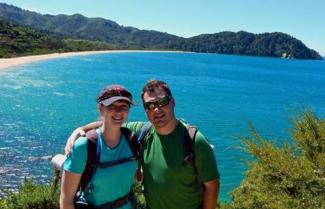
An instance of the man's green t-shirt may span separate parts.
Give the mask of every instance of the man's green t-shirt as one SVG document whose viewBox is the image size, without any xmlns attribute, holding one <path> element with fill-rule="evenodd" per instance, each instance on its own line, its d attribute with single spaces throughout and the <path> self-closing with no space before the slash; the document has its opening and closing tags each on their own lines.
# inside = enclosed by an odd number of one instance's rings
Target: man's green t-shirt
<svg viewBox="0 0 325 209">
<path fill-rule="evenodd" d="M 196 176 L 192 165 L 188 164 L 184 166 L 182 164 L 185 154 L 183 142 L 184 132 L 188 130 L 180 121 L 175 130 L 168 135 L 159 135 L 153 126 L 144 141 L 143 148 L 143 162 L 144 184 L 144 193 L 148 206 L 152 209 L 198 209 L 202 203 L 203 198 L 196 182 Z M 219 175 L 216 162 L 212 148 L 203 135 L 198 131 L 195 137 L 195 148 L 196 164 L 199 177 L 202 182 L 207 182 L 219 178 Z M 139 135 L 141 127 L 145 124 L 142 122 L 130 122 L 125 125 Z"/>
</svg>

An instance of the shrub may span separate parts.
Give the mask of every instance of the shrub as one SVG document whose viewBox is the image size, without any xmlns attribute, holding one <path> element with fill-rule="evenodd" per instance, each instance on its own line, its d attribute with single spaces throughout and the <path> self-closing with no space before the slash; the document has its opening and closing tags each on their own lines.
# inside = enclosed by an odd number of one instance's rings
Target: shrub
<svg viewBox="0 0 325 209">
<path fill-rule="evenodd" d="M 295 143 L 286 144 L 281 147 L 277 147 L 267 140 L 263 139 L 254 131 L 253 137 L 244 139 L 245 148 L 256 160 L 249 162 L 249 168 L 241 185 L 232 192 L 232 202 L 221 207 L 225 209 L 289 209 L 317 209 L 322 208 L 325 204 L 325 124 L 325 120 L 320 119 L 310 112 L 306 112 L 303 116 L 295 119 L 292 135 Z"/>
<path fill-rule="evenodd" d="M 60 185 L 59 178 L 59 173 L 56 173 L 53 178 L 52 183 L 47 185 L 42 185 L 34 183 L 32 180 L 24 180 L 17 193 L 9 192 L 5 192 L 7 193 L 5 198 L 0 200 L 0 209 L 59 209 L 59 200 L 60 190 L 59 183 Z M 146 206 L 144 197 L 142 193 L 142 184 L 136 182 L 133 188 L 135 193 L 135 198 L 136 196 L 135 202 L 137 206 L 137 209 L 144 209 Z"/>
<path fill-rule="evenodd" d="M 59 209 L 59 189 L 50 185 L 39 185 L 35 183 L 31 180 L 25 180 L 20 187 L 18 193 L 7 193 L 5 198 L 0 201 L 0 208 L 3 209 Z"/>
</svg>

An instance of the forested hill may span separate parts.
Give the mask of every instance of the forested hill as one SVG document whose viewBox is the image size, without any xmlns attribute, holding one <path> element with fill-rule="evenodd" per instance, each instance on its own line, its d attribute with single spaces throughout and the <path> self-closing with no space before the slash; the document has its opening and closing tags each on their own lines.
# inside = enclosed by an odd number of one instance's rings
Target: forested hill
<svg viewBox="0 0 325 209">
<path fill-rule="evenodd" d="M 0 50 L 0 57 L 9 57 L 19 55 L 39 54 L 58 50 L 64 47 L 64 43 L 61 41 L 53 38 L 45 34 L 43 34 L 32 29 L 16 25 L 10 24 L 4 21 L 0 21 L 0 41 L 1 45 Z"/>
<path fill-rule="evenodd" d="M 233 32 L 224 32 L 212 34 L 205 34 L 189 38 L 185 38 L 166 33 L 149 30 L 142 30 L 132 27 L 125 27 L 107 19 L 99 18 L 88 18 L 79 14 L 69 15 L 42 15 L 38 13 L 20 9 L 20 8 L 6 4 L 0 3 L 0 18 L 7 21 L 22 25 L 31 27 L 35 29 L 52 33 L 59 34 L 65 38 L 80 39 L 104 42 L 115 47 L 117 49 L 148 49 L 171 50 L 179 50 L 197 52 L 201 52 L 244 55 L 265 56 L 304 59 L 322 59 L 322 57 L 315 51 L 305 46 L 300 40 L 283 33 L 274 33 L 254 34 L 242 31 L 237 33 Z"/>
<path fill-rule="evenodd" d="M 154 31 L 140 30 L 133 27 L 123 27 L 112 21 L 101 18 L 88 18 L 79 14 L 75 14 L 70 16 L 66 15 L 43 15 L 25 10 L 20 9 L 20 8 L 0 3 L 0 18 L 12 22 L 22 25 L 28 26 L 39 30 L 48 31 L 63 35 L 70 38 L 91 40 L 108 42 L 109 43 L 118 45 L 124 47 L 133 48 L 134 46 L 140 49 L 153 48 L 161 49 L 168 48 L 170 49 L 169 42 L 174 43 L 178 43 L 183 40 L 183 38 L 165 33 Z"/>
<path fill-rule="evenodd" d="M 41 32 L 31 28 L 10 23 L 0 20 L 0 58 L 6 58 L 27 55 L 44 54 L 58 52 L 82 51 L 87 50 L 106 50 L 117 49 L 114 46 L 104 43 L 99 42 L 82 40 L 64 39 L 59 38 L 49 34 Z"/>
</svg>

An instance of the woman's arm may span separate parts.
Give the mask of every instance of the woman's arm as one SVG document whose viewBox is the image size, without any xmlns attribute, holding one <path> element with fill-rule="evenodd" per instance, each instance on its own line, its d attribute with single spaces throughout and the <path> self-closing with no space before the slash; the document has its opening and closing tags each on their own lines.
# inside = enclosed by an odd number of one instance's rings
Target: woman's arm
<svg viewBox="0 0 325 209">
<path fill-rule="evenodd" d="M 96 129 L 100 127 L 102 125 L 102 121 L 96 121 L 80 127 L 74 130 L 67 140 L 67 142 L 65 148 L 65 153 L 66 155 L 69 154 L 73 146 L 75 141 L 81 136 L 84 136 L 86 132 L 92 129 Z"/>
<path fill-rule="evenodd" d="M 61 185 L 60 204 L 60 209 L 74 209 L 74 201 L 75 195 L 77 191 L 80 182 L 81 176 L 81 174 L 71 173 L 73 172 L 64 171 L 62 176 Z"/>
</svg>

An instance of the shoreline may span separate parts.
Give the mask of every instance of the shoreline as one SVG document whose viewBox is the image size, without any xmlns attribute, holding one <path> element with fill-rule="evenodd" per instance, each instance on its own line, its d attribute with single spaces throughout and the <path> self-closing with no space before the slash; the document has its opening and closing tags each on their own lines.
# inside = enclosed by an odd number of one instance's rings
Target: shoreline
<svg viewBox="0 0 325 209">
<path fill-rule="evenodd" d="M 11 67 L 14 67 L 20 65 L 47 60 L 52 59 L 63 58 L 73 56 L 79 56 L 95 54 L 119 53 L 130 52 L 153 52 L 151 53 L 158 52 L 168 52 L 179 53 L 182 51 L 160 51 L 140 50 L 105 50 L 101 51 L 87 51 L 73 52 L 57 53 L 38 55 L 24 56 L 20 57 L 10 58 L 0 58 L 0 71 L 7 70 Z"/>
</svg>

